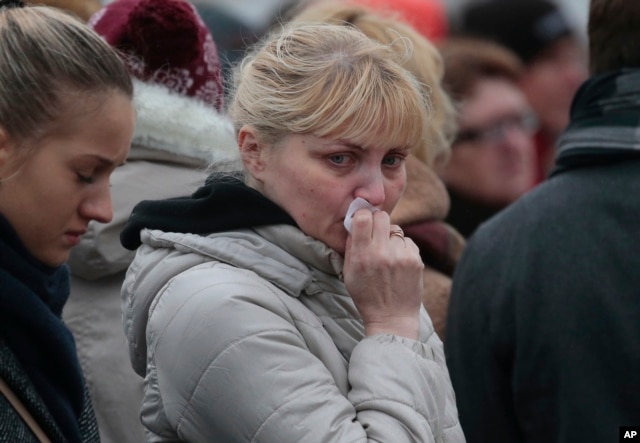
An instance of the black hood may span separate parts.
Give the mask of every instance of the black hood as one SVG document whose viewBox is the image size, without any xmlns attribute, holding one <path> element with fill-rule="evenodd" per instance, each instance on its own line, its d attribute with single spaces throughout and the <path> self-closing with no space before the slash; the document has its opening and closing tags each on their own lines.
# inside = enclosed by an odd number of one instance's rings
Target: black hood
<svg viewBox="0 0 640 443">
<path fill-rule="evenodd" d="M 287 224 L 296 226 L 295 221 L 281 208 L 259 192 L 245 185 L 240 179 L 241 173 L 215 173 L 210 176 L 202 187 L 190 196 L 180 197 L 162 200 L 145 200 L 135 206 L 120 236 L 121 243 L 126 249 L 134 250 L 141 245 L 140 232 L 144 228 L 161 230 L 165 232 L 189 233 L 206 235 L 217 232 L 277 224 Z"/>
</svg>

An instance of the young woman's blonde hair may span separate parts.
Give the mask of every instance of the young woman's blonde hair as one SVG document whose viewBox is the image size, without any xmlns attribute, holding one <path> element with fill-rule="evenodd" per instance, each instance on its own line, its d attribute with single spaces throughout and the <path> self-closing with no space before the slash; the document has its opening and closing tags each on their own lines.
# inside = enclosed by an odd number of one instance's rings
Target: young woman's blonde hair
<svg viewBox="0 0 640 443">
<path fill-rule="evenodd" d="M 420 150 L 430 121 L 430 102 L 419 82 L 408 71 L 398 64 L 395 50 L 371 39 L 355 28 L 328 24 L 311 24 L 289 23 L 267 38 L 244 59 L 236 73 L 235 84 L 229 111 L 237 132 L 244 125 L 250 125 L 257 129 L 262 140 L 268 143 L 274 143 L 289 133 L 310 134 L 347 140 L 364 147 L 372 146 L 405 147 Z"/>
<path fill-rule="evenodd" d="M 45 134 L 60 113 L 60 108 L 67 98 L 78 92 L 98 94 L 115 90 L 132 98 L 133 88 L 129 75 L 114 49 L 78 19 L 58 9 L 41 6 L 0 7 L 0 127 L 14 139 L 21 141 L 37 138 Z"/>
<path fill-rule="evenodd" d="M 431 124 L 428 128 L 423 146 L 415 151 L 414 155 L 429 165 L 444 164 L 449 156 L 451 143 L 457 129 L 454 106 L 441 84 L 444 73 L 444 66 L 438 49 L 420 33 L 397 16 L 384 17 L 375 11 L 344 1 L 325 1 L 309 2 L 292 11 L 289 20 L 293 22 L 324 22 L 358 28 L 367 36 L 392 48 L 400 64 L 415 76 L 432 103 Z M 412 49 L 410 53 L 406 52 L 406 41 L 410 42 Z"/>
</svg>

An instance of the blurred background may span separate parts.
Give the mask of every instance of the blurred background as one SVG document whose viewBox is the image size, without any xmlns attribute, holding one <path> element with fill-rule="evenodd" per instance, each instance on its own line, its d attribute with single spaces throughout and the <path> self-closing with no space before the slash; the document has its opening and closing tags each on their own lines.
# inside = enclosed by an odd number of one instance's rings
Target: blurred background
<svg viewBox="0 0 640 443">
<path fill-rule="evenodd" d="M 268 25 L 273 17 L 282 9 L 299 2 L 301 0 L 193 0 L 194 3 L 199 3 L 217 5 L 231 16 L 240 20 L 249 27 L 257 29 Z M 584 33 L 587 21 L 587 15 L 589 0 L 554 0 L 561 8 L 573 25 Z M 442 0 L 452 25 L 456 25 L 461 10 L 471 3 L 478 3 L 483 0 Z M 520 0 L 508 0 L 515 2 Z"/>
</svg>

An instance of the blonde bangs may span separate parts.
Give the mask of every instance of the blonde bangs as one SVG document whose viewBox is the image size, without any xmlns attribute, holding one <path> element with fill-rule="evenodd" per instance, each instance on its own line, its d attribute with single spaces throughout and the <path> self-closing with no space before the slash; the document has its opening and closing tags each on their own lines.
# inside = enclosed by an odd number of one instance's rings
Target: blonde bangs
<svg viewBox="0 0 640 443">
<path fill-rule="evenodd" d="M 380 68 L 380 60 L 361 60 L 349 66 L 341 66 L 328 72 L 314 84 L 315 92 L 303 95 L 312 99 L 307 102 L 308 112 L 305 117 L 295 122 L 300 133 L 312 133 L 318 136 L 348 140 L 361 146 L 378 146 L 417 149 L 423 145 L 430 114 L 429 101 L 420 94 L 421 90 L 412 77 L 401 71 L 396 66 Z"/>
<path fill-rule="evenodd" d="M 280 35 L 268 41 L 244 62 L 236 86 L 236 94 L 229 110 L 238 131 L 242 125 L 249 124 L 259 129 L 261 138 L 272 143 L 289 133 L 308 134 L 345 140 L 364 147 L 379 146 L 423 151 L 426 145 L 431 116 L 429 89 L 418 82 L 414 76 L 397 62 L 398 49 L 369 39 L 361 31 L 348 27 L 326 24 L 301 25 L 282 28 Z M 405 39 L 400 39 L 393 44 L 407 44 L 406 52 L 411 53 L 411 43 Z"/>
<path fill-rule="evenodd" d="M 416 93 L 414 89 L 398 89 L 387 87 L 373 89 L 361 90 L 362 94 L 355 98 L 352 105 L 347 109 L 341 108 L 336 112 L 326 116 L 321 127 L 316 130 L 316 135 L 320 132 L 337 139 L 344 139 L 363 147 L 374 146 L 415 150 L 419 149 L 423 146 L 428 120 L 428 110 L 427 106 Z M 385 86 L 383 81 L 381 86 Z"/>
</svg>

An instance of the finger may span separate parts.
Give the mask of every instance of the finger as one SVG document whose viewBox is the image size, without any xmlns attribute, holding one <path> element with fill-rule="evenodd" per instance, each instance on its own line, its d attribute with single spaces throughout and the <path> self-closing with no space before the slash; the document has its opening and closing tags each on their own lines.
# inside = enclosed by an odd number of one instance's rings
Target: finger
<svg viewBox="0 0 640 443">
<path fill-rule="evenodd" d="M 396 237 L 404 240 L 405 237 L 404 232 L 400 226 L 396 225 L 391 225 L 390 230 L 390 238 L 392 237 Z"/>
<path fill-rule="evenodd" d="M 373 218 L 373 213 L 367 209 L 360 209 L 353 214 L 351 235 L 352 239 L 352 243 L 361 245 L 370 243 L 373 235 L 372 231 L 374 223 Z"/>
<path fill-rule="evenodd" d="M 390 219 L 389 214 L 383 211 L 379 211 L 373 215 L 373 237 L 379 241 L 386 243 L 388 241 L 390 229 Z"/>
<path fill-rule="evenodd" d="M 406 248 L 406 243 L 404 233 L 400 230 L 392 230 L 390 233 L 389 240 L 391 243 L 395 242 L 399 242 L 401 241 L 404 248 Z"/>
</svg>

